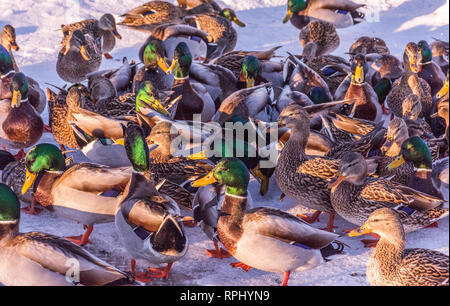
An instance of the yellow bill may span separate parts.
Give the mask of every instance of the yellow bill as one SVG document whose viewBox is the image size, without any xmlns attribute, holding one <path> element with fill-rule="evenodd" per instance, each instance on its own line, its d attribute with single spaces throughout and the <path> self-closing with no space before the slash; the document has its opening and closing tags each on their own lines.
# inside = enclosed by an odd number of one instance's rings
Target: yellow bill
<svg viewBox="0 0 450 306">
<path fill-rule="evenodd" d="M 81 56 L 82 56 L 85 61 L 89 61 L 90 59 L 87 53 L 86 47 L 85 46 L 81 46 L 80 51 Z"/>
<path fill-rule="evenodd" d="M 120 145 L 124 146 L 124 138 L 120 138 L 120 139 L 113 140 L 114 143 Z"/>
<path fill-rule="evenodd" d="M 172 63 L 167 72 L 169 74 L 175 73 L 173 72 L 175 71 L 180 67 L 178 59 L 173 59 Z"/>
<path fill-rule="evenodd" d="M 214 172 L 211 172 L 206 175 L 206 176 L 195 181 L 191 183 L 191 186 L 194 187 L 200 187 L 209 185 L 217 181 L 216 180 L 214 177 Z"/>
<path fill-rule="evenodd" d="M 448 94 L 449 90 L 449 82 L 450 81 L 446 80 L 443 87 L 442 87 L 438 93 L 436 93 L 436 98 L 440 99 L 441 98 L 447 94 Z"/>
<path fill-rule="evenodd" d="M 203 151 L 196 153 L 194 153 L 188 156 L 188 159 L 195 160 L 204 160 L 208 159 L 206 153 L 206 152 L 204 149 Z"/>
<path fill-rule="evenodd" d="M 339 185 L 341 183 L 345 180 L 345 176 L 340 173 L 337 179 L 333 181 L 328 184 L 328 188 L 331 189 L 331 192 L 335 192 L 334 191 Z"/>
<path fill-rule="evenodd" d="M 158 66 L 166 73 L 168 73 L 169 67 L 168 67 L 166 62 L 164 58 L 163 57 L 159 57 L 157 63 Z"/>
<path fill-rule="evenodd" d="M 244 27 L 247 26 L 236 17 L 234 17 L 233 20 L 237 25 L 241 27 Z"/>
<path fill-rule="evenodd" d="M 246 84 L 247 84 L 247 88 L 253 88 L 255 85 L 255 78 L 248 78 Z"/>
<path fill-rule="evenodd" d="M 357 66 L 355 72 L 355 81 L 359 83 L 365 82 L 364 81 L 364 71 L 363 66 Z"/>
<path fill-rule="evenodd" d="M 293 16 L 293 12 L 289 9 L 288 9 L 287 13 L 284 19 L 283 18 L 283 23 L 287 23 L 292 17 Z"/>
<path fill-rule="evenodd" d="M 364 224 L 358 229 L 352 230 L 349 234 L 348 232 L 348 236 L 353 237 L 362 235 L 371 233 L 372 232 L 372 228 L 371 230 L 368 225 Z"/>
<path fill-rule="evenodd" d="M 267 193 L 269 186 L 270 178 L 269 178 L 262 173 L 258 165 L 256 168 L 252 169 L 252 173 L 259 179 L 260 187 L 260 193 L 261 195 L 265 195 Z"/>
<path fill-rule="evenodd" d="M 36 178 L 36 175 L 31 173 L 27 170 L 26 172 L 26 176 L 25 181 L 22 188 L 21 193 L 24 194 L 25 194 L 28 190 L 33 184 Z"/>
<path fill-rule="evenodd" d="M 19 107 L 21 103 L 22 97 L 22 95 L 20 91 L 18 90 L 13 90 L 13 95 L 11 103 L 11 107 L 16 108 L 14 107 Z"/>
<path fill-rule="evenodd" d="M 399 155 L 396 159 L 387 166 L 388 169 L 391 170 L 398 168 L 400 166 L 405 163 L 405 161 L 403 155 Z"/>
</svg>

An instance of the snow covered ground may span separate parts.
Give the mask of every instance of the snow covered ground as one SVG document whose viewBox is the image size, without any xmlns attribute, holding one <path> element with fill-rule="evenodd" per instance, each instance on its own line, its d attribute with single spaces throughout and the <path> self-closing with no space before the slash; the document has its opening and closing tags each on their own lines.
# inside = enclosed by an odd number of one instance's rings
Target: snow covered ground
<svg viewBox="0 0 450 306">
<path fill-rule="evenodd" d="M 99 17 L 106 12 L 113 13 L 117 17 L 146 0 L 117 0 L 0 0 L 0 28 L 9 23 L 15 26 L 17 31 L 17 41 L 21 48 L 16 54 L 16 59 L 23 72 L 35 78 L 45 88 L 45 82 L 61 86 L 65 83 L 58 78 L 55 69 L 58 47 L 61 38 L 60 25 L 92 17 Z M 367 5 L 370 22 L 364 22 L 351 28 L 339 29 L 341 44 L 335 54 L 342 56 L 357 38 L 364 35 L 381 37 L 387 42 L 392 54 L 401 57 L 405 45 L 410 41 L 427 40 L 431 42 L 433 37 L 449 41 L 448 0 L 423 1 L 419 0 L 356 0 Z M 212 248 L 212 244 L 199 228 L 187 228 L 190 244 L 189 251 L 183 259 L 175 263 L 168 281 L 155 281 L 151 284 L 191 285 L 279 285 L 283 276 L 253 269 L 248 272 L 234 269 L 229 266 L 233 259 L 210 259 L 205 252 L 205 248 Z M 260 50 L 281 45 L 278 55 L 285 56 L 287 51 L 301 54 L 301 47 L 298 39 L 299 31 L 289 24 L 282 24 L 286 11 L 286 0 L 222 0 L 217 3 L 236 9 L 239 18 L 248 25 L 244 28 L 237 28 L 239 35 L 237 49 Z M 348 255 L 322 265 L 312 270 L 291 275 L 289 285 L 368 285 L 365 275 L 366 263 L 372 251 L 364 248 L 359 240 L 343 236 L 341 240 L 352 247 L 347 250 Z M 121 247 L 113 224 L 96 225 L 91 238 L 92 244 L 87 247 L 90 251 L 123 269 L 128 270 L 129 254 Z M 82 234 L 82 226 L 66 219 L 57 218 L 47 211 L 37 216 L 22 215 L 22 231 L 42 231 L 62 236 Z M 424 229 L 407 235 L 407 247 L 423 247 L 449 253 L 449 224 L 447 218 L 439 222 L 439 228 Z M 101 69 L 120 65 L 119 60 L 124 56 L 136 60 L 138 49 L 146 38 L 146 34 L 119 27 L 119 31 L 123 38 L 112 53 L 116 60 L 104 61 Z M 281 204 L 278 200 L 280 193 L 273 178 L 268 193 L 265 197 L 258 196 L 258 183 L 251 181 L 250 190 L 256 205 L 274 207 L 294 213 L 312 213 L 300 207 L 287 198 Z M 337 217 L 337 233 L 354 226 Z M 324 227 L 328 216 L 322 216 L 319 222 L 312 226 Z M 40 142 L 55 142 L 50 134 L 45 134 Z M 138 267 L 144 269 L 147 264 L 138 260 Z M 77 153 L 75 159 L 80 160 Z"/>
</svg>

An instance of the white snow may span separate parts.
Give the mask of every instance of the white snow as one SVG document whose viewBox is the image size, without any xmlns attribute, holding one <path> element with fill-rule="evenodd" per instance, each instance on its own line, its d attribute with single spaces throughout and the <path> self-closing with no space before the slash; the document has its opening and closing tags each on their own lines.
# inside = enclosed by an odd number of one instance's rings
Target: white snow
<svg viewBox="0 0 450 306">
<path fill-rule="evenodd" d="M 21 49 L 15 53 L 17 61 L 23 72 L 39 81 L 43 88 L 47 87 L 46 82 L 61 86 L 65 83 L 56 76 L 55 65 L 61 37 L 60 25 L 92 17 L 98 18 L 105 12 L 113 13 L 119 21 L 120 15 L 146 1 L 126 0 L 119 1 L 111 0 L 0 0 L 0 29 L 9 22 L 17 29 L 17 41 Z M 344 56 L 350 45 L 361 35 L 378 36 L 385 39 L 392 54 L 401 57 L 405 46 L 409 41 L 429 40 L 433 37 L 448 41 L 449 37 L 448 0 L 423 1 L 419 0 L 357 0 L 367 4 L 366 13 L 370 20 L 349 28 L 338 30 L 342 42 L 335 54 Z M 281 275 L 252 269 L 248 272 L 234 269 L 229 266 L 233 259 L 211 259 L 205 252 L 205 248 L 213 248 L 212 244 L 199 228 L 187 228 L 190 244 L 187 255 L 174 264 L 168 281 L 154 281 L 153 284 L 236 285 L 279 285 L 283 279 Z M 277 53 L 283 57 L 288 51 L 300 54 L 299 31 L 290 24 L 282 24 L 286 11 L 286 0 L 221 0 L 219 4 L 235 9 L 239 18 L 248 25 L 244 28 L 237 28 L 239 36 L 237 49 L 259 50 L 280 45 L 284 46 Z M 344 236 L 339 239 L 351 246 L 346 257 L 337 259 L 305 272 L 292 274 L 288 285 L 368 285 L 365 275 L 365 267 L 372 250 L 364 249 L 359 239 Z M 87 249 L 123 269 L 128 270 L 129 255 L 121 246 L 113 224 L 96 225 L 91 237 L 92 243 Z M 22 215 L 21 231 L 42 231 L 62 236 L 82 234 L 82 226 L 69 220 L 57 218 L 48 211 L 36 216 Z M 424 229 L 407 235 L 407 247 L 422 247 L 449 253 L 449 224 L 447 218 L 439 222 L 439 228 Z M 138 49 L 146 38 L 147 34 L 118 27 L 122 37 L 112 54 L 116 60 L 103 61 L 101 69 L 120 66 L 119 60 L 124 56 L 138 61 Z M 274 207 L 294 213 L 312 213 L 298 206 L 289 199 L 279 202 L 280 191 L 272 177 L 269 193 L 263 197 L 259 196 L 257 183 L 253 180 L 249 186 L 255 205 Z M 353 226 L 337 216 L 336 223 L 338 233 Z M 328 216 L 321 216 L 320 221 L 312 226 L 324 227 Z M 50 134 L 45 134 L 40 142 L 55 142 Z M 148 264 L 138 260 L 138 267 L 144 269 Z M 43 118 L 48 119 L 46 112 Z"/>
</svg>

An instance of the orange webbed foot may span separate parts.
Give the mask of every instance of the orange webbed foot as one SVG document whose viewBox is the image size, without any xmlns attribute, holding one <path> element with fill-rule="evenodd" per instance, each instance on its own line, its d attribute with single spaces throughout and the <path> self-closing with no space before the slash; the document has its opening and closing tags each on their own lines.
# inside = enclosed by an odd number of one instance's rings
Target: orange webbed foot
<svg viewBox="0 0 450 306">
<path fill-rule="evenodd" d="M 251 267 L 240 262 L 235 262 L 237 263 L 231 263 L 230 266 L 232 266 L 234 268 L 239 268 L 246 272 L 248 272 L 251 268 Z"/>
</svg>

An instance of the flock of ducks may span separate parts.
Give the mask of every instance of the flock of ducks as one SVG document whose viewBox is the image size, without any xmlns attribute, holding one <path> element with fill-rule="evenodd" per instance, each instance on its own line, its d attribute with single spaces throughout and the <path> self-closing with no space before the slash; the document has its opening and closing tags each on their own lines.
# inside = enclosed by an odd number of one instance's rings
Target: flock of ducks
<svg viewBox="0 0 450 306">
<path fill-rule="evenodd" d="M 19 51 L 14 28 L 8 24 L 2 29 L 0 52 L 0 166 L 3 182 L 0 186 L 0 283 L 7 285 L 117 285 L 168 277 L 173 263 L 183 258 L 189 247 L 186 227 L 199 226 L 215 245 L 207 254 L 215 258 L 233 257 L 240 261 L 231 265 L 246 271 L 252 268 L 284 274 L 283 285 L 287 285 L 290 273 L 314 268 L 335 255 L 342 254 L 345 246 L 334 231 L 334 216 L 338 215 L 357 227 L 346 231 L 350 237 L 368 234 L 378 239 L 362 241 L 375 249 L 367 265 L 367 277 L 371 285 L 449 285 L 449 261 L 447 255 L 426 249 L 405 249 L 405 233 L 433 225 L 448 214 L 448 43 L 440 40 L 408 43 L 401 59 L 395 57 L 381 38 L 363 36 L 350 46 L 347 59 L 330 54 L 341 44 L 336 29 L 361 22 L 365 15 L 358 10 L 363 6 L 348 0 L 288 0 L 286 19 L 299 29 L 302 54 L 275 60 L 277 48 L 261 51 L 234 51 L 238 35 L 232 24 L 245 27 L 232 9 L 223 9 L 212 0 L 178 0 L 178 6 L 164 1 L 151 1 L 125 13 L 119 25 L 151 33 L 138 52 L 140 63 L 129 62 L 125 57 L 122 66 L 114 70 L 98 71 L 103 57 L 110 59 L 116 40 L 121 38 L 112 14 L 62 26 L 63 38 L 56 66 L 57 75 L 72 85 L 43 92 L 38 83 L 21 72 L 14 59 L 13 50 Z M 121 242 L 132 258 L 130 272 L 121 271 L 83 249 L 96 224 L 114 222 Z M 38 214 L 44 208 L 58 216 L 82 223 L 86 231 L 83 235 L 63 238 L 37 232 L 19 233 L 20 213 Z M 247 189 L 252 175 L 261 185 L 261 196 L 268 191 L 270 178 L 273 174 L 282 193 L 300 205 L 317 211 L 311 216 L 290 214 L 281 210 L 255 205 Z M 244 135 L 235 134 L 232 141 L 220 141 L 214 157 L 209 157 L 201 143 L 210 136 L 210 122 L 219 123 L 223 135 L 228 132 L 227 123 L 249 123 L 258 135 L 257 146 Z M 256 122 L 271 127 L 270 122 L 278 122 L 278 138 L 271 144 L 256 128 Z M 73 258 L 80 262 L 80 278 L 66 282 L 67 260 Z M 270 161 L 257 150 L 275 146 L 280 150 L 277 162 L 268 167 L 259 166 Z M 331 215 L 327 227 L 320 229 L 310 226 L 322 212 Z M 166 266 L 136 272 L 136 259 L 143 259 L 154 265 Z M 72 150 L 80 150 L 90 162 L 76 163 L 67 155 Z M 50 132 L 59 146 L 46 143 L 36 144 L 44 132 Z M 41 115 L 47 105 L 50 126 L 44 124 Z M 244 157 L 234 158 L 238 146 L 244 147 Z M 185 148 L 172 145 L 181 138 L 189 144 Z M 29 207 L 20 209 L 20 201 L 30 203 Z M 14 157 L 9 151 L 20 150 Z M 191 153 L 179 155 L 176 150 Z M 201 152 L 192 154 L 198 146 Z"/>
</svg>

